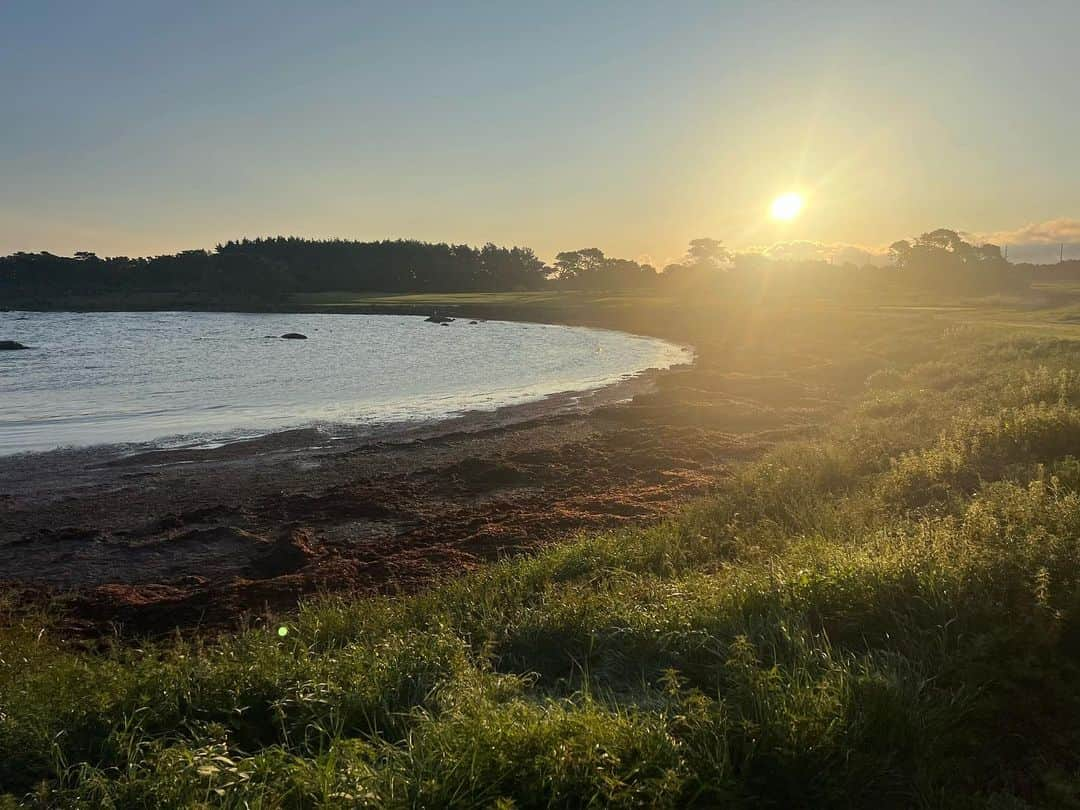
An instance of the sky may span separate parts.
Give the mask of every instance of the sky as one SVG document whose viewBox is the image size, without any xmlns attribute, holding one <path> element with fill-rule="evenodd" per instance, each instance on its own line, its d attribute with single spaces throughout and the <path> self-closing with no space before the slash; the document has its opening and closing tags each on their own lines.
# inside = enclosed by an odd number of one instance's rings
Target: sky
<svg viewBox="0 0 1080 810">
<path fill-rule="evenodd" d="M 861 259 L 900 239 L 942 226 L 1010 245 L 1010 258 L 1056 259 L 1062 241 L 1067 257 L 1080 255 L 1080 2 L 936 2 L 482 3 L 64 2 L 0 0 L 0 251 L 96 252 L 102 255 L 152 255 L 264 234 L 529 245 L 549 261 L 558 251 L 597 246 L 608 254 L 662 265 L 680 257 L 690 239 L 709 236 L 737 249 Z M 804 194 L 806 208 L 789 224 L 768 218 L 769 202 L 788 190 Z"/>
</svg>

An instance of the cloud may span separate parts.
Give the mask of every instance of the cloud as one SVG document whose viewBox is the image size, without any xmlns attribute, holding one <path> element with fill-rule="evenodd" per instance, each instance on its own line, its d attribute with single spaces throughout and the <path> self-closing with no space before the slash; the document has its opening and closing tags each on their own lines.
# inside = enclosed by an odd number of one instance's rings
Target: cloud
<svg viewBox="0 0 1080 810">
<path fill-rule="evenodd" d="M 739 252 L 752 253 L 759 253 L 771 259 L 785 261 L 830 261 L 835 264 L 853 263 L 859 266 L 870 264 L 882 266 L 891 263 L 886 249 L 870 247 L 847 243 L 831 243 L 806 240 L 778 242 L 766 247 L 750 248 Z"/>
<path fill-rule="evenodd" d="M 1032 223 L 1013 230 L 1000 231 L 966 235 L 965 238 L 976 243 L 987 242 L 1007 247 L 1010 262 L 1056 263 L 1062 255 L 1065 259 L 1080 258 L 1080 219 L 1062 217 L 1039 223 Z"/>
<path fill-rule="evenodd" d="M 981 241 L 1002 245 L 1028 245 L 1072 243 L 1080 243 L 1080 219 L 1062 217 L 1039 223 L 1032 223 L 1010 231 L 1002 231 L 978 234 L 977 238 Z"/>
</svg>

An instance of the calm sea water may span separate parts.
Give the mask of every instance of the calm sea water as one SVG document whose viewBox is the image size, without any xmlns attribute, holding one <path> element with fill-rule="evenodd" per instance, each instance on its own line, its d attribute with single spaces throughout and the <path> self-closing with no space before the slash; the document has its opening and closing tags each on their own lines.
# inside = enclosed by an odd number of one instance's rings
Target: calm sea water
<svg viewBox="0 0 1080 810">
<path fill-rule="evenodd" d="M 664 368 L 690 359 L 685 349 L 659 340 L 587 328 L 491 321 L 473 325 L 461 320 L 444 327 L 410 316 L 189 313 L 0 313 L 0 339 L 15 340 L 35 348 L 30 351 L 0 351 L 0 454 L 102 444 L 153 442 L 172 446 L 257 435 L 288 428 L 316 425 L 370 426 L 403 421 L 436 419 L 475 409 L 485 410 L 539 399 L 556 392 L 596 388 L 650 367 Z M 286 332 L 304 332 L 309 340 L 282 340 L 275 337 Z"/>
</svg>

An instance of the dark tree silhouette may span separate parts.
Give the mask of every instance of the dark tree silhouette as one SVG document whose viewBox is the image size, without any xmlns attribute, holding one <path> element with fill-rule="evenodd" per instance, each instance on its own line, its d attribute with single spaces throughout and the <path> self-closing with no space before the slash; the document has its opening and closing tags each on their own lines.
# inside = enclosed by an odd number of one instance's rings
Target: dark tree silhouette
<svg viewBox="0 0 1080 810">
<path fill-rule="evenodd" d="M 759 253 L 735 253 L 713 238 L 693 239 L 682 261 L 667 266 L 661 275 L 648 264 L 610 257 L 594 247 L 558 253 L 552 268 L 545 265 L 530 248 L 486 244 L 481 247 L 403 240 L 368 242 L 280 237 L 236 240 L 219 245 L 214 251 L 192 250 L 148 258 L 102 257 L 85 250 L 66 258 L 48 253 L 18 253 L 0 258 L 0 306 L 16 304 L 49 306 L 76 297 L 110 296 L 114 299 L 134 301 L 138 295 L 152 304 L 158 294 L 168 294 L 192 305 L 276 306 L 293 292 L 490 292 L 538 290 L 548 288 L 637 291 L 655 288 L 686 292 L 706 290 L 726 295 L 755 294 L 770 290 L 787 294 L 812 295 L 834 290 L 904 288 L 951 293 L 974 293 L 1015 290 L 1029 285 L 1035 271 L 1008 264 L 997 245 L 971 245 L 955 230 L 939 229 L 890 245 L 891 268 L 836 266 L 823 261 L 775 260 Z M 1062 266 L 1058 275 L 1076 270 Z"/>
<path fill-rule="evenodd" d="M 502 291 L 542 289 L 549 269 L 528 247 L 503 248 L 490 243 L 478 249 L 463 245 L 433 244 L 410 240 L 363 242 L 339 240 L 316 241 L 291 237 L 230 241 L 212 251 L 192 250 L 144 259 L 121 257 L 103 259 L 83 250 L 68 258 L 45 253 L 17 253 L 0 259 L 0 294 L 10 298 L 48 298 L 133 293 L 185 293 L 200 299 L 252 300 L 271 303 L 290 292 L 346 291 L 413 292 Z"/>
<path fill-rule="evenodd" d="M 557 253 L 551 278 L 561 286 L 569 288 L 598 290 L 637 289 L 655 284 L 657 275 L 655 268 L 648 264 L 642 265 L 630 260 L 607 257 L 597 247 Z"/>
</svg>

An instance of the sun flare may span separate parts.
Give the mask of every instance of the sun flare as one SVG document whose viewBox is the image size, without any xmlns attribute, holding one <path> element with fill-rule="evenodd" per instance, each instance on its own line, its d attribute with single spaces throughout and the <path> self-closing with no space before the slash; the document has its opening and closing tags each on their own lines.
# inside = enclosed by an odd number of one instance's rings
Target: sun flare
<svg viewBox="0 0 1080 810">
<path fill-rule="evenodd" d="M 773 219 L 783 221 L 790 221 L 796 218 L 801 211 L 804 205 L 803 197 L 799 194 L 794 192 L 788 192 L 777 197 L 772 203 L 770 209 L 770 215 Z"/>
</svg>

